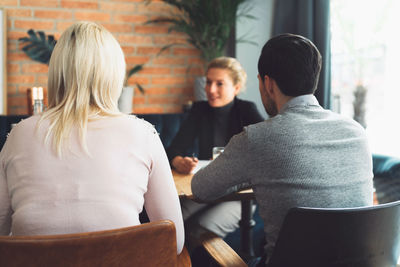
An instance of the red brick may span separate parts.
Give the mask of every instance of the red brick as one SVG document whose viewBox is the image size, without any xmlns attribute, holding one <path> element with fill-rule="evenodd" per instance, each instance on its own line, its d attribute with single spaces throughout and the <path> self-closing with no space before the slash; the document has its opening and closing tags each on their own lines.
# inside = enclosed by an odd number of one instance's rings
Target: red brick
<svg viewBox="0 0 400 267">
<path fill-rule="evenodd" d="M 145 56 L 129 56 L 125 58 L 126 62 L 129 65 L 133 65 L 130 67 L 132 67 L 137 64 L 143 64 L 148 62 L 150 58 L 151 57 Z"/>
<path fill-rule="evenodd" d="M 48 71 L 48 67 L 46 64 L 34 63 L 27 63 L 22 65 L 22 72 L 25 73 L 47 73 Z"/>
<path fill-rule="evenodd" d="M 122 35 L 121 33 L 117 39 L 119 43 L 126 44 L 126 43 L 139 44 L 150 44 L 152 43 L 152 39 L 151 36 L 140 36 L 129 34 L 131 35 Z M 157 51 L 159 51 L 158 49 Z"/>
<path fill-rule="evenodd" d="M 48 79 L 48 75 L 38 75 L 37 78 L 37 82 L 36 86 L 40 86 L 44 87 L 47 86 Z"/>
<path fill-rule="evenodd" d="M 141 104 L 145 104 L 145 97 L 135 95 L 133 99 L 133 101 L 134 105 Z"/>
<path fill-rule="evenodd" d="M 27 20 L 16 20 L 14 23 L 15 28 L 18 29 L 35 29 L 35 31 L 40 30 L 47 30 L 54 29 L 54 22 L 52 21 L 47 21 L 39 20 L 41 21 Z"/>
<path fill-rule="evenodd" d="M 176 104 L 180 103 L 180 102 L 179 98 L 168 96 L 151 96 L 150 98 L 149 96 L 148 103 L 151 104 Z"/>
<path fill-rule="evenodd" d="M 100 21 L 105 22 L 110 21 L 110 14 L 109 14 L 102 12 L 75 12 L 75 18 L 78 20 L 96 21 Z"/>
<path fill-rule="evenodd" d="M 27 37 L 28 35 L 26 31 L 8 31 L 7 33 L 7 37 L 8 41 L 13 40 L 17 40 L 22 37 Z"/>
<path fill-rule="evenodd" d="M 1 0 L 0 2 L 0 6 L 17 6 L 18 4 L 18 0 Z"/>
<path fill-rule="evenodd" d="M 7 94 L 10 95 L 15 95 L 17 92 L 17 86 L 15 85 L 7 85 Z"/>
<path fill-rule="evenodd" d="M 134 53 L 135 49 L 133 46 L 121 46 L 122 49 L 125 55 L 126 55 Z"/>
<path fill-rule="evenodd" d="M 120 2 L 141 2 L 144 0 L 117 0 Z M 159 0 L 151 0 L 154 1 L 161 1 Z"/>
<path fill-rule="evenodd" d="M 153 60 L 154 65 L 155 64 L 166 65 L 184 65 L 185 63 L 185 58 L 169 57 L 160 57 Z"/>
<path fill-rule="evenodd" d="M 34 15 L 34 17 L 39 18 L 63 19 L 71 19 L 72 17 L 72 11 L 56 10 L 35 10 Z"/>
<path fill-rule="evenodd" d="M 18 17 L 31 17 L 32 13 L 31 10 L 25 9 L 6 9 L 8 19 L 9 18 Z"/>
<path fill-rule="evenodd" d="M 25 106 L 24 108 L 23 106 L 19 107 L 12 107 L 8 106 L 8 113 L 6 114 L 13 115 L 24 115 L 28 114 L 27 107 Z"/>
<path fill-rule="evenodd" d="M 131 76 L 128 80 L 128 84 L 133 84 L 131 85 L 138 83 L 143 86 L 144 85 L 149 84 L 149 79 L 144 77 L 139 77 L 138 75 L 135 75 Z"/>
<path fill-rule="evenodd" d="M 57 40 L 58 40 L 62 32 L 63 32 L 70 26 L 75 22 L 70 21 L 72 22 L 57 22 L 57 23 L 56 27 L 58 32 L 55 34 L 54 35 Z"/>
<path fill-rule="evenodd" d="M 187 55 L 200 56 L 200 51 L 198 49 L 194 48 L 174 48 L 173 50 L 173 54 L 176 55 Z"/>
<path fill-rule="evenodd" d="M 116 22 L 121 22 L 128 23 L 126 22 L 137 23 L 142 23 L 147 21 L 148 19 L 148 17 L 143 15 L 130 15 L 118 14 L 114 14 L 113 19 Z"/>
<path fill-rule="evenodd" d="M 169 68 L 163 68 L 151 67 L 147 67 L 145 66 L 143 70 L 139 73 L 144 74 L 151 74 L 158 75 L 169 74 L 171 73 L 171 69 Z"/>
<path fill-rule="evenodd" d="M 204 60 L 203 59 L 199 57 L 200 58 L 190 58 L 188 59 L 188 63 L 191 65 L 196 64 L 205 66 L 204 65 L 206 64 Z"/>
<path fill-rule="evenodd" d="M 8 53 L 7 56 L 7 60 L 8 62 L 12 61 L 27 60 L 30 58 L 22 52 L 17 52 L 15 53 Z"/>
<path fill-rule="evenodd" d="M 33 83 L 35 80 L 35 76 L 33 75 L 18 75 L 12 74 L 7 76 L 7 82 L 13 84 L 13 83 L 16 84 Z"/>
<path fill-rule="evenodd" d="M 165 16 L 166 14 L 170 14 L 173 10 L 177 10 L 176 9 L 171 7 L 171 6 L 161 2 L 150 2 L 150 4 L 145 4 L 144 1 L 136 7 L 138 8 L 136 9 L 137 13 L 145 13 L 154 15 L 154 13 L 158 13 L 161 15 Z"/>
<path fill-rule="evenodd" d="M 138 47 L 137 50 L 137 54 L 151 54 L 155 55 L 159 53 L 160 52 L 162 48 L 160 47 Z M 167 53 L 167 52 L 165 49 L 162 54 Z M 169 50 L 168 48 L 167 50 Z"/>
<path fill-rule="evenodd" d="M 30 88 L 30 86 L 22 86 L 18 85 L 17 88 L 18 86 L 18 95 L 26 95 L 27 93 L 28 88 Z"/>
<path fill-rule="evenodd" d="M 15 40 L 8 40 L 7 46 L 7 50 L 8 52 L 6 53 L 13 52 L 17 52 L 18 46 L 17 41 Z"/>
<path fill-rule="evenodd" d="M 152 87 L 150 88 L 146 88 L 145 90 L 145 94 L 148 95 L 167 95 L 169 93 L 169 89 L 165 87 Z"/>
<path fill-rule="evenodd" d="M 131 24 L 113 23 L 107 23 L 102 25 L 111 32 L 114 33 L 129 33 L 133 32 L 133 27 Z"/>
<path fill-rule="evenodd" d="M 194 67 L 188 66 L 189 67 L 184 67 L 174 68 L 173 73 L 176 74 L 182 74 L 189 75 L 187 74 L 197 75 L 199 76 L 204 75 L 204 72 L 202 68 L 198 67 Z"/>
<path fill-rule="evenodd" d="M 137 13 L 135 12 L 136 8 L 136 4 L 130 3 L 119 3 L 115 1 L 109 2 L 100 1 L 100 10 L 105 10 L 113 12 L 119 11 Z"/>
<path fill-rule="evenodd" d="M 197 67 L 191 67 L 193 68 L 189 68 L 189 74 L 191 74 L 197 76 L 203 76 L 205 74 L 205 70 L 203 68 Z"/>
<path fill-rule="evenodd" d="M 185 86 L 187 87 L 173 87 L 170 89 L 170 93 L 173 94 L 184 94 L 188 95 L 193 94 L 194 87 L 193 89 L 193 87 L 189 87 Z"/>
<path fill-rule="evenodd" d="M 164 26 L 160 26 L 142 25 L 138 25 L 134 27 L 136 33 L 149 34 L 153 34 L 168 33 L 168 27 Z"/>
<path fill-rule="evenodd" d="M 194 84 L 194 81 L 196 77 L 192 76 L 188 76 L 187 74 L 186 79 L 187 83 L 190 84 Z"/>
<path fill-rule="evenodd" d="M 48 7 L 58 7 L 58 0 L 20 0 L 20 6 L 31 6 Z"/>
<path fill-rule="evenodd" d="M 20 68 L 19 64 L 12 63 L 8 63 L 7 66 L 7 73 L 9 74 L 14 73 L 12 74 L 18 73 L 20 72 Z"/>
<path fill-rule="evenodd" d="M 138 114 L 145 114 L 160 113 L 164 113 L 163 108 L 159 106 L 155 106 L 139 107 L 135 107 L 134 105 L 133 112 L 133 113 Z"/>
<path fill-rule="evenodd" d="M 18 106 L 22 107 L 26 107 L 27 105 L 27 99 L 25 95 L 21 95 L 19 96 L 9 96 L 7 100 L 8 104 L 9 107 Z"/>
<path fill-rule="evenodd" d="M 179 44 L 187 44 L 186 38 L 173 35 L 172 33 L 171 35 L 159 36 L 154 36 L 153 39 L 153 43 L 159 45 Z"/>
<path fill-rule="evenodd" d="M 185 83 L 186 80 L 185 77 L 159 77 L 161 78 L 156 78 L 152 80 L 152 83 L 155 84 L 174 85 L 177 84 L 181 84 Z"/>
<path fill-rule="evenodd" d="M 98 5 L 97 1 L 95 2 L 76 1 L 75 1 L 61 1 L 61 7 L 66 8 L 83 9 L 98 9 Z"/>
</svg>

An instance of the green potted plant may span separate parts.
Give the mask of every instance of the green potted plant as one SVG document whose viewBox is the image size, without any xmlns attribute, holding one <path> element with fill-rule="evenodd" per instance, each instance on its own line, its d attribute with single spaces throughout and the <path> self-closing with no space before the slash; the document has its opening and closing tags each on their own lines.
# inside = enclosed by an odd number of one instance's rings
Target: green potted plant
<svg viewBox="0 0 400 267">
<path fill-rule="evenodd" d="M 201 57 L 206 64 L 213 59 L 224 55 L 227 43 L 230 36 L 235 28 L 236 20 L 239 17 L 255 18 L 247 14 L 248 9 L 242 9 L 242 13 L 238 14 L 238 9 L 239 5 L 249 0 L 162 0 L 160 1 L 175 8 L 169 15 L 156 18 L 146 22 L 147 24 L 170 23 L 169 32 L 174 31 L 184 33 L 187 38 L 187 42 L 199 50 Z M 205 79 L 203 76 L 195 80 L 195 100 L 205 100 L 206 98 L 204 91 Z M 174 45 L 176 44 L 169 44 L 168 47 Z M 152 0 L 147 0 L 148 4 Z M 244 40 L 236 40 L 239 42 Z"/>
<path fill-rule="evenodd" d="M 35 32 L 32 28 L 27 32 L 29 37 L 23 37 L 18 40 L 26 45 L 22 47 L 22 49 L 28 57 L 35 61 L 48 65 L 52 53 L 57 41 L 55 39 L 53 35 L 46 35 L 43 31 L 39 31 Z M 118 102 L 119 107 L 121 111 L 126 113 L 130 113 L 132 109 L 132 101 L 134 90 L 134 88 L 125 84 Z M 138 64 L 132 68 L 127 71 L 126 77 L 126 81 L 133 75 L 143 69 L 144 64 Z M 139 83 L 135 83 L 141 93 L 144 93 L 144 89 Z"/>
</svg>

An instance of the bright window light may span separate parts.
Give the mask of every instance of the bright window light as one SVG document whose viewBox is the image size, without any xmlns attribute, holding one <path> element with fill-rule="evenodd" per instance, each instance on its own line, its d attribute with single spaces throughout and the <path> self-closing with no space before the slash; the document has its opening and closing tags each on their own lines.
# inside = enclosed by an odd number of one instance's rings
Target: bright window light
<svg viewBox="0 0 400 267">
<path fill-rule="evenodd" d="M 388 155 L 400 157 L 400 34 L 399 30 L 400 20 L 400 0 L 331 0 L 331 21 L 332 73 L 332 84 L 333 110 L 355 119 L 366 128 L 372 153 Z"/>
</svg>

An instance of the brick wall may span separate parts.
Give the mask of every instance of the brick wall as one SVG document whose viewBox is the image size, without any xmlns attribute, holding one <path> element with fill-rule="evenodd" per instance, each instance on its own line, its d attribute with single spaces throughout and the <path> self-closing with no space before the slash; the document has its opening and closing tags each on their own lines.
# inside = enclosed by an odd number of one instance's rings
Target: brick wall
<svg viewBox="0 0 400 267">
<path fill-rule="evenodd" d="M 169 7 L 160 1 L 154 1 L 147 5 L 141 0 L 41 0 L 0 0 L 0 6 L 7 12 L 7 40 L 8 110 L 8 114 L 27 114 L 26 89 L 35 86 L 47 87 L 47 65 L 34 62 L 22 52 L 18 39 L 27 35 L 27 29 L 43 30 L 47 34 L 53 34 L 57 40 L 63 31 L 74 22 L 81 20 L 94 21 L 101 24 L 113 33 L 124 51 L 128 68 L 132 68 L 135 64 L 146 63 L 144 70 L 132 76 L 128 81 L 128 85 L 135 85 L 138 81 L 147 91 L 142 95 L 136 88 L 133 107 L 133 113 L 158 113 L 181 112 L 182 105 L 193 98 L 193 82 L 195 77 L 202 74 L 202 62 L 196 49 L 186 44 L 184 35 L 176 33 L 167 33 L 167 25 L 143 25 L 147 20 L 169 12 Z M 166 50 L 160 55 L 155 57 L 156 53 L 165 45 L 172 42 L 180 44 Z"/>
</svg>

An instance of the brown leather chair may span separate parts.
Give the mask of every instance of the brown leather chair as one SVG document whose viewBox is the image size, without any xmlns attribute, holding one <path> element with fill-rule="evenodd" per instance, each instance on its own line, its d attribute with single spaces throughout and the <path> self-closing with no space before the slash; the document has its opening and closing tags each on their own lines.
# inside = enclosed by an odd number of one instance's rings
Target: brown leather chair
<svg viewBox="0 0 400 267">
<path fill-rule="evenodd" d="M 131 227 L 95 232 L 73 234 L 40 236 L 4 236 L 0 237 L 0 266 L 56 266 L 58 267 L 69 266 L 79 267 L 96 266 L 190 266 L 190 259 L 186 249 L 178 256 L 176 254 L 176 236 L 174 224 L 170 221 L 158 221 Z M 181 264 L 178 265 L 178 257 Z"/>
<path fill-rule="evenodd" d="M 105 266 L 109 267 L 116 266 L 121 267 L 128 266 L 153 267 L 151 266 L 180 267 L 190 267 L 191 264 L 189 255 L 185 247 L 180 255 L 176 256 L 176 238 L 175 225 L 170 221 L 164 220 L 125 228 L 94 232 L 58 235 L 38 236 L 0 236 L 0 266 L 15 267 L 29 266 L 32 267 L 53 266 L 60 267 L 69 266 L 78 267 Z M 231 248 L 225 244 L 224 254 Z M 209 245 L 209 247 L 214 247 L 216 242 L 210 239 L 214 245 Z M 218 262 L 225 257 L 219 256 Z M 232 249 L 228 252 L 235 254 Z M 231 265 L 234 266 L 247 266 L 245 265 Z"/>
</svg>

